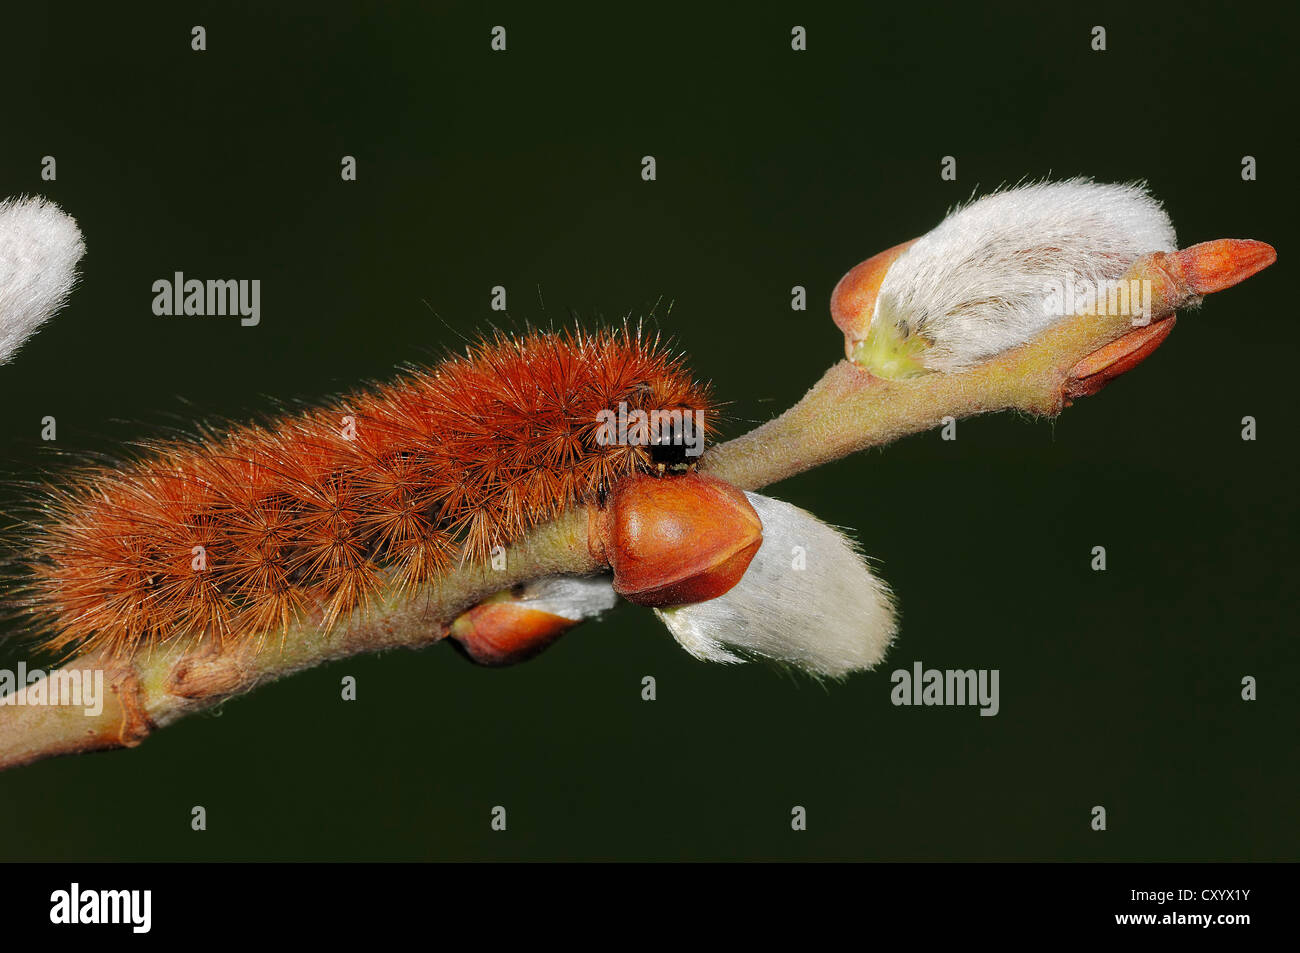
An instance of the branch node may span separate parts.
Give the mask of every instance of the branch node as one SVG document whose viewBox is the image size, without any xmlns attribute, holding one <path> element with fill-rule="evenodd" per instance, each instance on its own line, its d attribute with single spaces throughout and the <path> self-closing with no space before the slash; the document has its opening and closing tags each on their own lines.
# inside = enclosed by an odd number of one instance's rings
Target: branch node
<svg viewBox="0 0 1300 953">
<path fill-rule="evenodd" d="M 113 681 L 112 690 L 118 695 L 122 710 L 122 720 L 118 740 L 122 747 L 130 748 L 138 746 L 148 737 L 154 726 L 145 709 L 140 682 L 134 671 L 128 670 Z"/>
<path fill-rule="evenodd" d="M 204 657 L 185 656 L 177 662 L 168 674 L 165 686 L 166 691 L 173 696 L 191 699 L 206 699 L 233 694 L 245 685 L 244 675 L 236 660 L 226 654 Z"/>
</svg>

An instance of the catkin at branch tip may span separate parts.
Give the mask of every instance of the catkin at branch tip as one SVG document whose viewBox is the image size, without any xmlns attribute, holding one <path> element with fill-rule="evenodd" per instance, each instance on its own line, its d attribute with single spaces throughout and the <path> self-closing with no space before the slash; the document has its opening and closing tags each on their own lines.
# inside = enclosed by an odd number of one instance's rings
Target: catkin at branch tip
<svg viewBox="0 0 1300 953">
<path fill-rule="evenodd" d="M 1176 249 L 1175 231 L 1166 212 L 1143 183 L 1104 184 L 1081 177 L 1061 181 L 1031 183 L 985 195 L 956 210 L 899 256 L 880 283 L 871 330 L 898 340 L 924 341 L 922 364 L 927 370 L 957 371 L 1023 343 L 1061 317 L 1044 306 L 1052 283 L 1086 281 L 1094 285 L 1119 278 L 1141 254 Z"/>
</svg>

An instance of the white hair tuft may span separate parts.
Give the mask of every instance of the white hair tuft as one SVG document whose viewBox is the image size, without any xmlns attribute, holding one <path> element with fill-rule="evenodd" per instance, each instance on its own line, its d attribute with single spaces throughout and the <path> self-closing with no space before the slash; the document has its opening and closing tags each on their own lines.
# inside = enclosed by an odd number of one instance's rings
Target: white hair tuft
<svg viewBox="0 0 1300 953">
<path fill-rule="evenodd" d="M 1088 281 L 1096 285 L 1119 278 L 1138 257 L 1151 252 L 1176 250 L 1175 232 L 1167 214 L 1142 183 L 1098 184 L 1085 177 L 1061 181 L 1033 183 L 993 193 L 951 212 L 939 225 L 916 241 L 889 268 L 880 286 L 870 324 L 877 341 L 918 342 L 923 370 L 955 371 L 1023 343 L 1059 318 L 1046 305 L 1050 282 Z"/>
<path fill-rule="evenodd" d="M 878 664 L 892 640 L 897 627 L 892 596 L 887 586 L 872 574 L 851 540 L 804 510 L 778 500 L 746 492 L 763 525 L 763 542 L 739 583 L 724 595 L 704 602 L 655 610 L 679 643 L 693 656 L 708 661 L 735 663 L 758 657 L 793 666 L 816 676 L 837 678 Z"/>
<path fill-rule="evenodd" d="M 0 364 L 7 363 L 26 340 L 66 302 L 76 279 L 75 268 L 85 250 L 80 230 L 75 221 L 54 203 L 39 197 L 19 197 L 0 201 Z"/>
<path fill-rule="evenodd" d="M 577 622 L 598 616 L 616 605 L 617 597 L 612 586 L 613 576 L 606 574 L 594 576 L 551 576 L 530 581 L 513 590 L 508 590 L 500 601 L 506 601 L 520 608 L 547 613 Z"/>
</svg>

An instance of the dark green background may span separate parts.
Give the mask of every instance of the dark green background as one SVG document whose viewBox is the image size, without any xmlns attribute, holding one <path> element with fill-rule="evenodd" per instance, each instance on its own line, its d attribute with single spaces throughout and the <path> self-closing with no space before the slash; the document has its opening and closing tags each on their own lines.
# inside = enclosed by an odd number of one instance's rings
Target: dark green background
<svg viewBox="0 0 1300 953">
<path fill-rule="evenodd" d="M 955 444 L 930 433 L 799 476 L 773 492 L 859 534 L 902 600 L 902 636 L 882 669 L 825 688 L 759 667 L 713 667 L 686 656 L 646 611 L 625 605 L 524 666 L 477 669 L 447 647 L 329 664 L 160 731 L 137 750 L 55 760 L 0 775 L 0 859 L 868 858 L 887 859 L 1293 859 L 1298 857 L 1294 359 L 1300 347 L 1287 286 L 1294 205 L 1294 30 L 1260 6 L 933 11 L 909 3 L 882 9 L 596 7 L 588 12 L 382 4 L 383 12 L 271 13 L 252 5 L 164 5 L 152 12 L 115 6 L 5 15 L 0 195 L 43 191 L 80 219 L 90 249 L 73 303 L 0 374 L 1 454 L 21 478 L 50 463 L 38 440 L 41 416 L 57 416 L 60 449 L 110 449 L 169 422 L 257 413 L 269 396 L 314 399 L 443 351 L 490 320 L 489 288 L 507 286 L 513 322 L 640 315 L 652 308 L 728 404 L 733 435 L 789 406 L 841 352 L 826 306 L 835 280 L 860 259 L 926 230 L 975 189 L 1047 174 L 1149 179 L 1187 244 L 1225 236 L 1273 241 L 1282 264 L 1181 318 L 1176 334 L 1144 367 L 1050 423 L 1004 415 L 961 422 Z M 263 280 L 262 324 L 152 316 L 150 283 L 173 273 Z M 1001 669 L 1001 710 L 891 707 L 889 673 L 918 659 L 928 666 Z M 489 52 L 489 28 L 507 25 L 509 53 Z M 791 24 L 808 26 L 810 51 L 789 51 Z M 341 155 L 359 158 L 359 182 L 339 181 Z M 494 804 L 509 808 L 509 832 L 488 830 Z M 957 156 L 958 182 L 939 181 L 939 158 Z M 1091 546 L 1107 546 L 1109 571 L 1089 571 Z M 338 700 L 343 675 L 359 678 L 359 701 Z M 1089 51 L 1092 25 L 1108 27 L 1108 52 Z M 641 155 L 658 157 L 658 182 L 640 181 Z M 192 24 L 207 26 L 208 52 L 190 52 Z M 793 284 L 809 288 L 808 312 L 790 312 Z M 58 182 L 38 180 L 44 154 L 58 157 Z M 640 701 L 642 675 L 658 678 L 659 701 Z M 1108 807 L 1109 831 L 1089 830 L 1094 804 Z M 1245 674 L 1259 678 L 1259 701 L 1239 700 Z M 789 830 L 793 804 L 808 808 L 808 831 Z M 1258 157 L 1259 181 L 1240 180 L 1244 154 Z M 193 804 L 208 808 L 208 831 L 189 829 Z M 1258 417 L 1259 440 L 1240 440 L 1242 416 Z"/>
</svg>

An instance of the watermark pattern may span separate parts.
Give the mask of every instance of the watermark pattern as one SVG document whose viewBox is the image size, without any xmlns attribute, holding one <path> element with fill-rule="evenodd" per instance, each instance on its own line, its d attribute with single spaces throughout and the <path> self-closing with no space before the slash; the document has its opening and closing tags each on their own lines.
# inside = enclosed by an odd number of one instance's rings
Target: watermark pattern
<svg viewBox="0 0 1300 953">
<path fill-rule="evenodd" d="M 643 410 L 639 409 L 629 411 L 626 401 L 620 403 L 617 411 L 605 409 L 598 412 L 596 421 L 600 424 L 595 437 L 598 446 L 682 446 L 687 457 L 696 458 L 702 454 L 705 441 L 704 411 L 679 408 Z"/>
<path fill-rule="evenodd" d="M 953 670 L 924 669 L 921 661 L 915 661 L 911 670 L 899 669 L 891 674 L 891 703 L 896 706 L 980 706 L 980 716 L 996 716 L 1000 710 L 999 691 L 1000 669 L 981 669 Z"/>
<path fill-rule="evenodd" d="M 130 925 L 135 934 L 149 933 L 151 927 L 152 891 L 147 889 L 119 890 L 83 890 L 78 882 L 73 882 L 68 890 L 56 890 L 51 895 L 50 923 L 57 925 Z"/>
<path fill-rule="evenodd" d="M 183 272 L 175 272 L 172 279 L 157 279 L 151 287 L 155 295 L 152 305 L 153 313 L 157 316 L 240 316 L 242 326 L 251 327 L 260 324 L 260 279 L 186 279 Z"/>
<path fill-rule="evenodd" d="M 1107 280 L 1098 282 L 1073 276 L 1062 279 L 1052 279 L 1044 283 L 1044 310 L 1049 316 L 1060 317 L 1071 315 L 1105 315 L 1130 317 L 1132 326 L 1141 327 L 1149 325 L 1152 319 L 1152 283 L 1149 279 Z"/>
<path fill-rule="evenodd" d="M 82 707 L 86 716 L 95 717 L 103 713 L 104 673 L 102 669 L 61 668 L 49 673 L 41 669 L 28 669 L 25 662 L 19 662 L 16 670 L 0 669 L 0 706 L 21 706 Z"/>
</svg>

